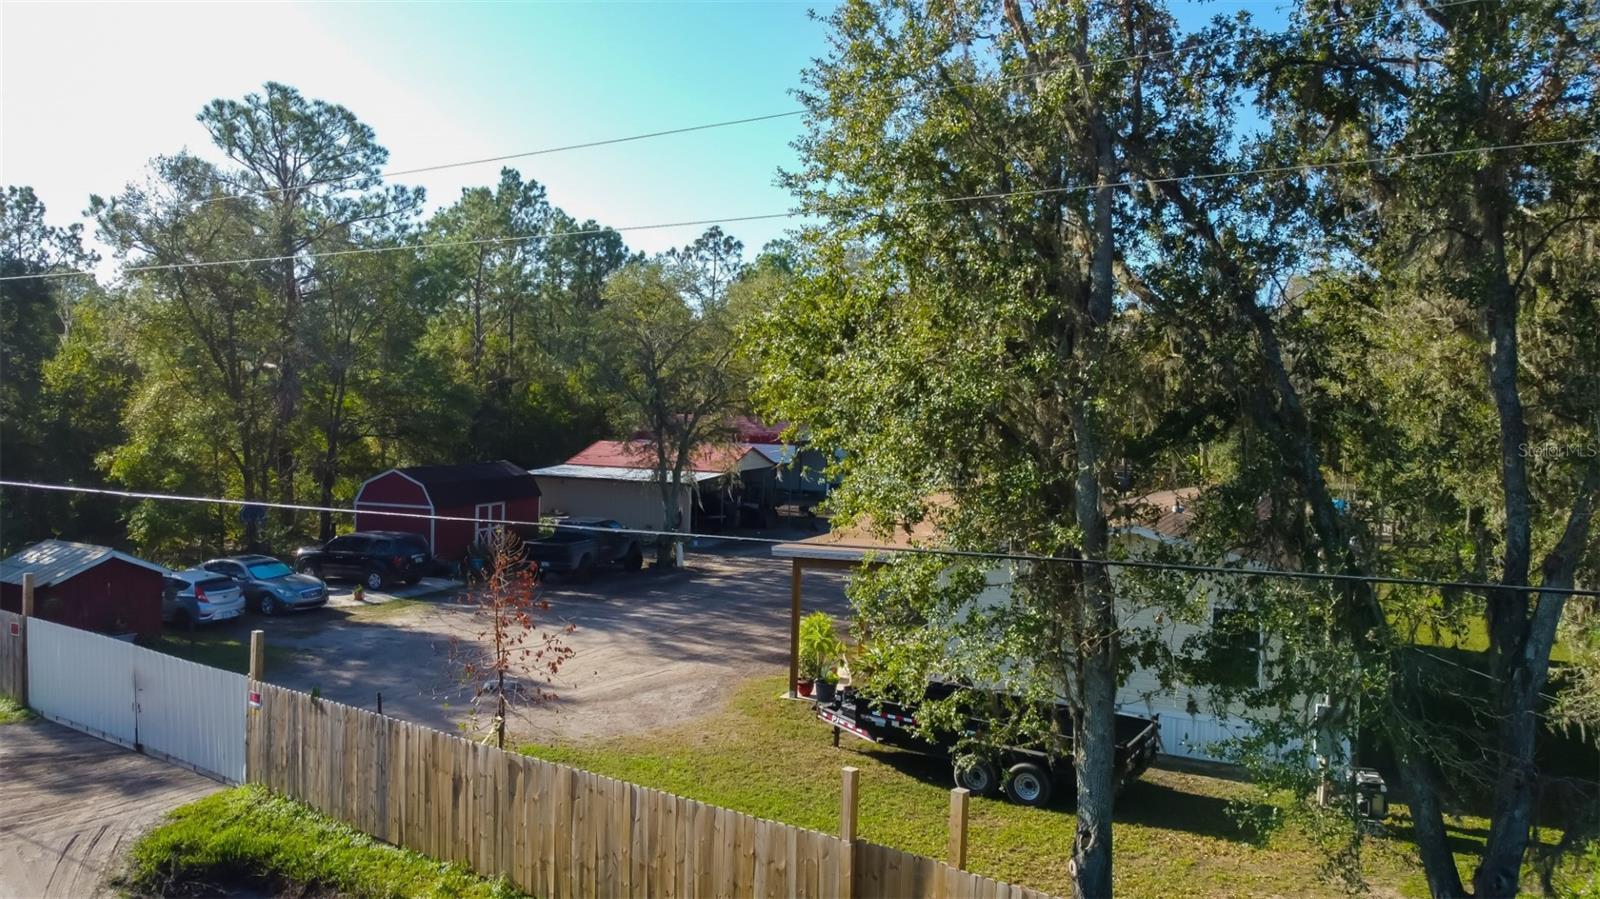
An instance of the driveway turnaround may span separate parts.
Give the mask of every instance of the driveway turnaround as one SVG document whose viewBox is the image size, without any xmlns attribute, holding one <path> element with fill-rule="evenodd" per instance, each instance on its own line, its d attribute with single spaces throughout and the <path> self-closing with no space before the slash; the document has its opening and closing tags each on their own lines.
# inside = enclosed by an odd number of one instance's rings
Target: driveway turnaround
<svg viewBox="0 0 1600 899">
<path fill-rule="evenodd" d="M 171 809 L 222 788 L 216 781 L 49 722 L 37 721 L 0 726 L 0 871 L 0 897 L 84 897 L 115 894 L 104 881 L 117 870 L 128 846 Z"/>
<path fill-rule="evenodd" d="M 547 687 L 558 698 L 512 715 L 508 727 L 518 739 L 540 742 L 598 740 L 680 723 L 718 711 L 733 685 L 750 676 L 780 676 L 787 672 L 790 590 L 788 562 L 767 557 L 764 546 L 759 553 L 691 554 L 688 570 L 660 573 L 607 571 L 582 584 L 555 582 L 540 591 L 552 608 L 537 615 L 542 630 L 575 626 L 564 642 L 576 653 Z M 478 636 L 486 626 L 458 596 L 367 609 L 372 615 L 339 616 L 342 608 L 248 623 L 266 629 L 269 644 L 291 651 L 283 664 L 269 663 L 266 680 L 358 707 L 376 710 L 380 693 L 385 713 L 444 730 L 487 728 L 486 716 L 471 714 L 471 689 L 462 683 L 463 660 L 482 650 Z M 842 574 L 821 572 L 806 576 L 807 612 L 820 608 L 837 616 L 842 632 L 847 612 Z"/>
</svg>

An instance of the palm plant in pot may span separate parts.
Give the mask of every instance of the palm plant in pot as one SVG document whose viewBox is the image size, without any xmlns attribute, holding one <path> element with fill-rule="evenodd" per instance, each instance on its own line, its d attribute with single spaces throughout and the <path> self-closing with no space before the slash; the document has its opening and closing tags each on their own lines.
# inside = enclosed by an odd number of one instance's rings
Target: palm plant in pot
<svg viewBox="0 0 1600 899">
<path fill-rule="evenodd" d="M 806 616 L 801 622 L 799 638 L 799 661 L 801 682 L 797 687 L 803 695 L 811 694 L 819 703 L 832 701 L 837 680 L 833 670 L 845 647 L 837 635 L 833 621 L 829 615 L 819 611 Z"/>
</svg>

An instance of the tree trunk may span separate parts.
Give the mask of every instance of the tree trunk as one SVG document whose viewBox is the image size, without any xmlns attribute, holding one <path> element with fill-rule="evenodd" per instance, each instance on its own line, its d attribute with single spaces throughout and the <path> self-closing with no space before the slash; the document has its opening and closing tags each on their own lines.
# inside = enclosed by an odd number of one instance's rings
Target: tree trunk
<svg viewBox="0 0 1600 899">
<path fill-rule="evenodd" d="M 1105 899 L 1113 894 L 1112 820 L 1115 796 L 1115 715 L 1117 631 L 1113 588 L 1105 567 L 1088 565 L 1080 573 L 1081 596 L 1072 598 L 1081 604 L 1072 652 L 1076 660 L 1078 705 L 1074 720 L 1074 763 L 1077 785 L 1077 815 L 1072 861 L 1074 896 L 1078 899 Z M 1115 240 L 1112 188 L 1102 187 L 1096 191 L 1093 204 L 1093 252 L 1083 330 L 1073 342 L 1077 373 L 1069 416 L 1075 453 L 1074 513 L 1084 556 L 1103 559 L 1108 545 L 1107 522 L 1101 505 L 1100 468 L 1100 433 L 1094 410 L 1097 398 L 1095 365 L 1107 355 L 1105 330 L 1113 312 Z M 1090 117 L 1099 183 L 1108 184 L 1115 179 L 1117 165 L 1110 130 L 1099 114 Z"/>
<path fill-rule="evenodd" d="M 1081 604 L 1072 650 L 1077 676 L 1077 712 L 1074 716 L 1074 761 L 1077 794 L 1076 827 L 1072 860 L 1074 896 L 1080 899 L 1101 899 L 1112 895 L 1112 821 L 1115 793 L 1115 697 L 1117 685 L 1116 654 L 1117 637 L 1113 589 L 1104 567 L 1087 565 L 1076 580 L 1082 594 L 1069 600 Z M 1087 398 L 1072 420 L 1077 459 L 1074 517 L 1082 534 L 1082 552 L 1090 558 L 1103 558 L 1108 542 L 1098 477 L 1098 438 Z"/>
<path fill-rule="evenodd" d="M 1538 694 L 1534 665 L 1543 670 L 1549 659 L 1531 660 L 1527 657 L 1529 594 L 1521 589 L 1493 590 L 1488 597 L 1488 624 L 1491 673 L 1496 684 L 1497 772 L 1492 803 L 1490 829 L 1474 880 L 1474 892 L 1482 898 L 1516 893 L 1531 825 L 1535 779 L 1534 746 L 1538 725 L 1534 712 Z M 1488 383 L 1499 424 L 1502 499 L 1505 505 L 1503 585 L 1526 586 L 1531 565 L 1531 500 L 1524 449 L 1529 438 L 1518 383 L 1518 300 L 1509 278 L 1503 238 L 1504 230 L 1496 202 L 1480 199 L 1481 218 L 1489 246 L 1492 281 L 1488 289 L 1485 317 L 1491 346 L 1486 360 Z"/>
<path fill-rule="evenodd" d="M 278 433 L 275 465 L 279 482 L 279 501 L 287 506 L 294 503 L 296 459 L 293 441 L 289 438 L 299 407 L 300 391 L 298 346 L 302 298 L 295 268 L 296 243 L 292 227 L 285 225 L 280 233 L 280 250 L 285 257 L 283 327 L 284 349 L 280 355 L 277 388 L 277 418 L 273 426 Z M 284 508 L 279 511 L 279 522 L 286 530 L 294 525 L 294 511 Z"/>
<path fill-rule="evenodd" d="M 669 432 L 663 427 L 654 434 L 657 457 L 657 474 L 661 485 L 663 508 L 663 531 L 676 532 L 682 530 L 681 510 L 677 501 L 681 494 L 682 470 L 684 463 L 681 458 L 677 465 L 669 467 L 666 454 L 666 440 Z M 656 567 L 664 570 L 675 567 L 676 561 L 675 549 L 676 541 L 674 537 L 662 536 L 657 539 Z"/>
<path fill-rule="evenodd" d="M 505 746 L 505 724 L 507 708 L 504 685 L 505 679 L 503 669 L 498 672 L 497 683 L 497 712 L 496 725 L 497 747 L 503 750 Z"/>
<path fill-rule="evenodd" d="M 1457 899 L 1466 893 L 1454 857 L 1449 848 L 1431 762 L 1427 757 L 1408 746 L 1401 751 L 1399 760 L 1409 800 L 1416 840 L 1430 893 L 1436 899 Z"/>
<path fill-rule="evenodd" d="M 325 436 L 326 448 L 320 475 L 319 505 L 324 508 L 319 514 L 319 539 L 325 543 L 334 537 L 333 514 L 328 510 L 333 504 L 333 492 L 336 482 L 341 440 L 346 377 L 342 371 L 336 379 L 332 404 L 327 421 Z"/>
</svg>

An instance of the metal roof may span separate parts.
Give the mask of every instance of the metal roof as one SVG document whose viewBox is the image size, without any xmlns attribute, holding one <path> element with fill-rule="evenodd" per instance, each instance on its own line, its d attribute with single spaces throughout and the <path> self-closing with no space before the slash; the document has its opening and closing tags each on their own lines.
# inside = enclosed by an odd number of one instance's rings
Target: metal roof
<svg viewBox="0 0 1600 899">
<path fill-rule="evenodd" d="M 111 559 L 116 559 L 165 574 L 168 570 L 163 567 L 102 546 L 50 539 L 35 544 L 0 562 L 0 582 L 21 585 L 25 573 L 33 574 L 35 587 L 50 586 L 69 579 Z"/>
<path fill-rule="evenodd" d="M 649 471 L 654 470 L 656 462 L 653 445 L 647 441 L 631 441 L 599 440 L 569 459 L 566 464 L 593 468 L 629 468 Z M 770 466 L 774 461 L 750 445 L 741 443 L 707 445 L 696 448 L 688 458 L 688 467 L 696 472 L 720 475 L 731 471 Z M 756 458 L 749 463 L 745 462 L 753 452 Z"/>
<path fill-rule="evenodd" d="M 623 481 L 639 483 L 657 483 L 655 469 L 630 468 L 567 463 L 535 469 L 529 472 L 536 477 L 545 477 L 592 480 Z M 722 473 L 716 472 L 684 471 L 683 476 L 685 482 L 696 484 L 721 477 Z"/>
<path fill-rule="evenodd" d="M 438 510 L 483 503 L 536 497 L 540 495 L 536 482 L 529 478 L 527 471 L 508 461 L 501 461 L 422 466 L 392 469 L 369 480 L 368 485 L 391 472 L 396 472 L 422 486 L 430 501 Z"/>
</svg>

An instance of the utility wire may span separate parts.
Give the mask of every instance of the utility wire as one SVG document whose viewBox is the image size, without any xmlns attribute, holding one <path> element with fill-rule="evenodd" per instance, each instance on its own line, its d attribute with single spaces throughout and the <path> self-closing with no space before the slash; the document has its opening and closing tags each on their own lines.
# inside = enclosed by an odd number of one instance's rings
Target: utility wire
<svg viewBox="0 0 1600 899">
<path fill-rule="evenodd" d="M 316 180 L 286 188 L 268 188 L 203 199 L 189 204 L 196 207 L 212 203 L 223 202 L 255 196 L 270 196 L 286 192 L 363 180 L 369 178 L 388 179 L 456 168 L 508 161 L 583 149 L 589 149 L 682 134 L 792 117 L 803 114 L 803 109 L 787 111 L 661 130 L 611 138 L 554 146 L 516 153 L 403 169 L 388 170 L 374 174 Z"/>
<path fill-rule="evenodd" d="M 123 274 L 337 257 L 378 253 L 541 241 L 569 237 L 768 220 L 872 209 L 887 211 L 971 202 L 1054 195 L 1129 187 L 1208 181 L 1239 177 L 1280 175 L 1358 166 L 1537 148 L 1600 143 L 1600 136 L 1587 137 L 1401 154 L 1346 160 L 1209 172 L 1153 178 L 1133 178 L 1097 184 L 1085 184 L 877 203 L 842 204 L 831 209 L 789 211 L 628 226 L 591 228 L 502 237 L 438 241 L 356 248 L 291 255 L 276 255 L 204 261 L 134 265 L 122 268 Z M 2 276 L 0 282 L 36 279 L 51 279 L 94 275 L 92 268 Z"/>
<path fill-rule="evenodd" d="M 362 181 L 372 177 L 382 180 L 465 167 L 522 159 L 576 150 L 587 149 L 794 117 L 803 115 L 809 110 L 797 108 L 791 110 L 543 148 L 501 155 L 337 178 L 315 180 L 287 188 L 277 187 L 252 190 L 194 201 L 185 205 L 194 208 L 214 203 L 260 196 L 267 197 L 290 191 Z M 1090 68 L 1157 58 L 1242 42 L 1249 39 L 1249 34 L 1189 43 L 1180 41 L 1167 49 L 1093 60 Z M 1336 18 L 1314 26 L 1277 32 L 1277 36 L 1306 35 L 1381 19 L 1392 13 Z M 1076 61 L 1056 66 L 1029 70 L 996 79 L 1002 84 L 1082 67 Z M 1452 0 L 1424 7 L 1433 10 L 1486 2 L 1490 0 Z M 894 92 L 899 99 L 933 91 L 936 87 L 912 87 Z"/>
<path fill-rule="evenodd" d="M 906 555 L 1067 564 L 1250 577 L 1274 577 L 1321 582 L 1380 584 L 1487 591 L 1509 591 L 1571 596 L 1600 597 L 1600 590 L 1501 584 L 1376 575 L 1362 575 L 1165 562 L 1131 559 L 1111 559 L 926 547 L 839 543 L 828 543 L 825 549 L 857 551 L 875 555 Z M 774 538 L 637 528 L 614 528 L 566 523 L 558 519 L 485 521 L 473 517 L 384 510 L 368 512 L 388 517 L 536 528 L 557 526 L 572 531 L 672 538 L 676 540 L 708 539 L 771 546 L 793 544 L 797 541 Z M 0 480 L 0 487 L 106 496 L 128 499 L 235 506 L 251 506 L 292 511 L 355 515 L 357 509 L 336 507 L 110 489 L 46 483 Z"/>
</svg>

